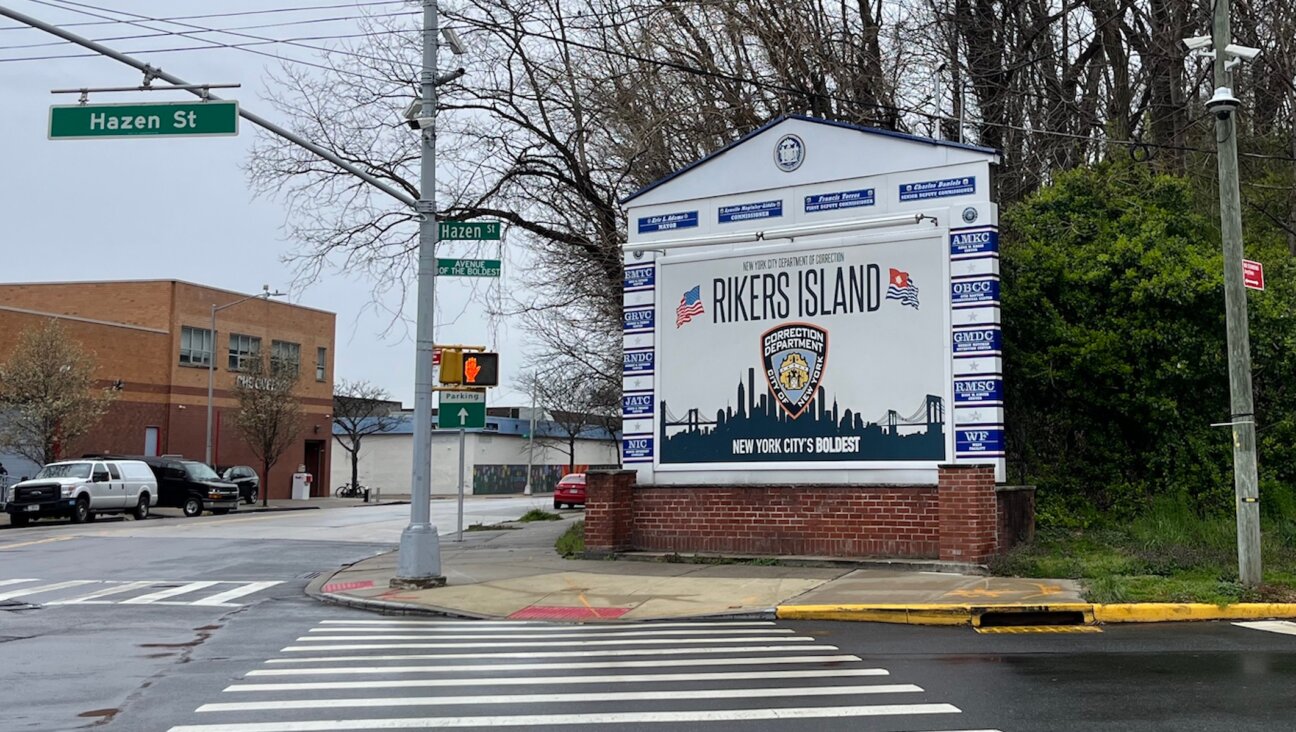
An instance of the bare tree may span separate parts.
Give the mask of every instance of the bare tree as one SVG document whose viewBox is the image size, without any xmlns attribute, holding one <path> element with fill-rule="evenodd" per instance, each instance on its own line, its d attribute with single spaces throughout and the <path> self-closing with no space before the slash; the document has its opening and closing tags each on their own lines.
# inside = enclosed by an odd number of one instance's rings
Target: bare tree
<svg viewBox="0 0 1296 732">
<path fill-rule="evenodd" d="M 351 466 L 351 486 L 358 486 L 358 463 L 362 440 L 369 435 L 391 432 L 402 420 L 393 413 L 389 393 L 384 389 L 366 381 L 350 381 L 343 379 L 335 386 L 333 420 L 334 424 L 342 430 L 342 434 L 334 434 L 335 439 L 349 454 Z"/>
<path fill-rule="evenodd" d="M 97 364 L 94 355 L 72 339 L 58 320 L 50 319 L 41 325 L 30 327 L 22 333 L 17 347 L 7 362 L 0 367 L 0 445 L 32 461 L 43 465 L 59 458 L 62 451 L 96 425 L 115 396 L 115 390 L 95 388 Z"/>
<path fill-rule="evenodd" d="M 538 432 L 535 438 L 538 442 L 551 444 L 563 451 L 567 458 L 568 472 L 575 470 L 577 440 L 590 439 L 596 434 L 613 427 L 613 420 L 620 418 L 620 387 L 608 388 L 606 382 L 584 368 L 580 363 L 568 362 L 525 377 L 525 389 L 535 397 L 536 404 L 547 414 L 549 421 L 556 426 L 558 433 L 543 435 Z"/>
<path fill-rule="evenodd" d="M 262 505 L 268 505 L 270 469 L 300 434 L 303 416 L 299 399 L 294 393 L 298 382 L 300 365 L 296 362 L 266 361 L 263 356 L 245 361 L 244 371 L 236 381 L 234 392 L 240 408 L 235 420 L 237 428 L 254 454 L 261 462 L 263 480 Z"/>
</svg>

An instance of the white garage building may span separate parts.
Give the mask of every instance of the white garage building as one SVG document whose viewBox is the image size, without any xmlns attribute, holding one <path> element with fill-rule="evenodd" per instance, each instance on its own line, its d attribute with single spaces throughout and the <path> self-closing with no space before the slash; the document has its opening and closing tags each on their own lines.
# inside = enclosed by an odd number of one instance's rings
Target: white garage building
<svg viewBox="0 0 1296 732">
<path fill-rule="evenodd" d="M 465 438 L 465 482 L 468 495 L 522 493 L 525 485 L 529 450 L 532 443 L 528 436 L 529 420 L 488 416 L 485 430 L 467 432 Z M 391 431 L 367 436 L 362 439 L 358 469 L 360 483 L 372 490 L 380 489 L 383 495 L 409 494 L 413 436 L 413 416 L 405 414 Z M 534 444 L 533 491 L 550 492 L 558 480 L 568 472 L 569 459 L 567 434 L 556 422 L 537 420 Z M 592 468 L 619 468 L 620 436 L 601 428 L 585 427 L 574 441 L 575 473 Z M 434 430 L 432 436 L 432 494 L 457 495 L 459 456 L 459 433 L 453 430 Z M 335 445 L 331 463 L 331 485 L 340 486 L 351 481 L 350 452 Z M 334 425 L 334 435 L 344 434 Z"/>
</svg>

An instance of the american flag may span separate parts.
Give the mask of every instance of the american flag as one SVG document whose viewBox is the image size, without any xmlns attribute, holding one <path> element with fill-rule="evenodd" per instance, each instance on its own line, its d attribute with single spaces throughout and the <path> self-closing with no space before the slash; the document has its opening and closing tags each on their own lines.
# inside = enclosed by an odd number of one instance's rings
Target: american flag
<svg viewBox="0 0 1296 732">
<path fill-rule="evenodd" d="M 676 312 L 676 323 L 677 329 L 684 324 L 690 322 L 693 317 L 703 314 L 704 308 L 700 294 L 700 285 L 686 292 L 681 299 Z"/>
<path fill-rule="evenodd" d="M 908 305 L 919 309 L 919 293 L 918 288 L 908 273 L 890 267 L 890 278 L 886 298 L 900 301 L 902 305 Z"/>
</svg>

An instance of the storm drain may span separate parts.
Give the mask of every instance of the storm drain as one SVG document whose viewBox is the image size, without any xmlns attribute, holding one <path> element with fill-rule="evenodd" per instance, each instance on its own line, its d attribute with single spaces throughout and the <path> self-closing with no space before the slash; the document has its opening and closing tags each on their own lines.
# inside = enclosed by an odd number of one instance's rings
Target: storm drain
<svg viewBox="0 0 1296 732">
<path fill-rule="evenodd" d="M 1084 626 L 1092 622 L 1091 617 L 1087 617 L 1085 612 L 1080 610 L 1016 609 L 996 609 L 986 610 L 974 617 L 974 625 L 983 628 L 1012 627 L 1051 627 Z"/>
</svg>

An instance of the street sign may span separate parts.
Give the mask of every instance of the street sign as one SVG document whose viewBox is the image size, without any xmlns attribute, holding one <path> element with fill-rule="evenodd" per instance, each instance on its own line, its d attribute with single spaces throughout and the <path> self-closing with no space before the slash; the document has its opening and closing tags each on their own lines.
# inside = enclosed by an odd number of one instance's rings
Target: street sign
<svg viewBox="0 0 1296 732">
<path fill-rule="evenodd" d="M 224 101 L 115 104 L 55 105 L 50 108 L 48 138 L 53 139 L 89 139 L 126 137 L 219 136 L 233 136 L 238 134 L 238 105 L 237 101 Z"/>
<path fill-rule="evenodd" d="M 440 221 L 439 226 L 439 239 L 443 241 L 496 240 L 501 239 L 501 223 L 497 221 Z"/>
<path fill-rule="evenodd" d="M 500 277 L 501 269 L 501 261 L 492 259 L 454 259 L 438 258 L 438 276 Z"/>
<path fill-rule="evenodd" d="M 1256 290 L 1263 291 L 1265 288 L 1263 266 L 1260 262 L 1248 260 L 1243 260 L 1243 270 L 1244 284 L 1246 288 Z"/>
<path fill-rule="evenodd" d="M 485 390 L 440 392 L 438 408 L 438 429 L 485 429 L 486 399 Z"/>
</svg>

